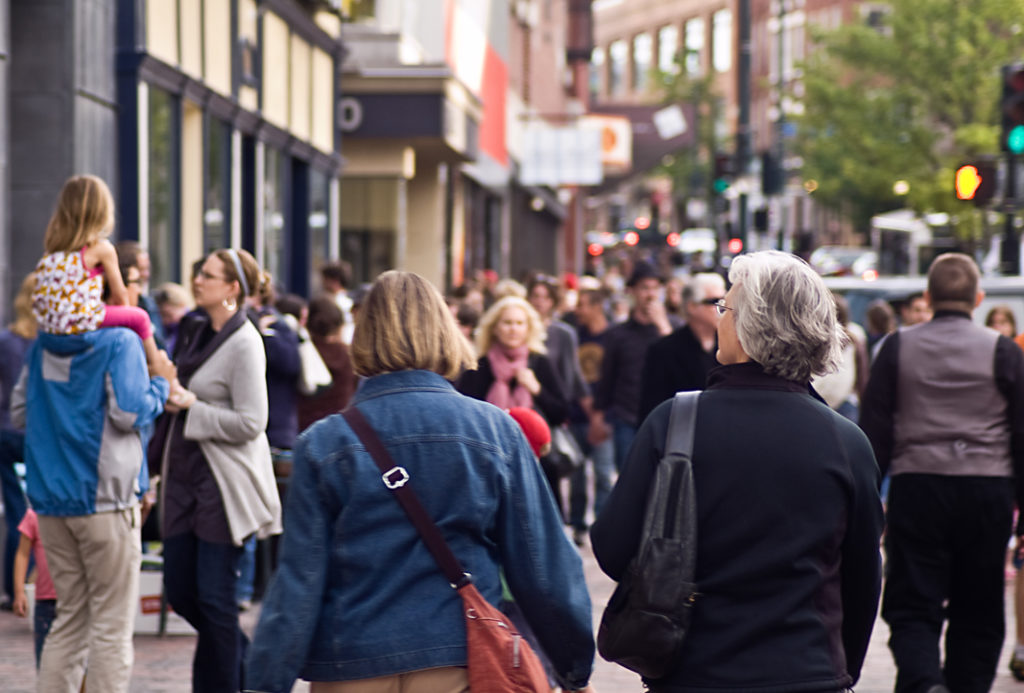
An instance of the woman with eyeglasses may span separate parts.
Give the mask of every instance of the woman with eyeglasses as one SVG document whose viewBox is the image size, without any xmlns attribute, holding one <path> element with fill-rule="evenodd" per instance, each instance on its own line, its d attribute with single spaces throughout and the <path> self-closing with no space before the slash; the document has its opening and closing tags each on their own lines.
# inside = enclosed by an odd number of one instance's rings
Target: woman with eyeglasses
<svg viewBox="0 0 1024 693">
<path fill-rule="evenodd" d="M 198 270 L 194 283 L 197 311 L 182 321 L 175 354 L 179 378 L 185 388 L 176 405 L 169 403 L 166 409 L 173 415 L 161 450 L 164 584 L 170 606 L 198 631 L 191 683 L 195 693 L 240 691 L 242 662 L 248 641 L 239 625 L 236 589 L 243 542 L 252 535 L 261 538 L 281 532 L 281 509 L 267 439 L 268 404 L 265 350 L 260 334 L 246 314 L 245 301 L 257 290 L 261 270 L 251 255 L 244 250 L 224 249 L 211 252 Z"/>
<path fill-rule="evenodd" d="M 859 677 L 875 617 L 880 587 L 879 539 L 884 521 L 878 491 L 879 473 L 869 441 L 856 425 L 829 408 L 808 385 L 812 375 L 836 369 L 846 336 L 836 317 L 835 303 L 820 276 L 798 257 L 773 250 L 737 256 L 729 269 L 730 289 L 719 304 L 717 367 L 709 375 L 697 407 L 692 461 L 697 510 L 696 602 L 692 606 L 692 625 L 670 673 L 665 678 L 646 681 L 652 691 L 693 691 L 831 692 L 848 690 Z M 604 572 L 620 580 L 640 546 L 645 506 L 658 461 L 664 452 L 671 401 L 657 407 L 641 426 L 624 470 L 590 533 L 594 552 Z"/>
</svg>

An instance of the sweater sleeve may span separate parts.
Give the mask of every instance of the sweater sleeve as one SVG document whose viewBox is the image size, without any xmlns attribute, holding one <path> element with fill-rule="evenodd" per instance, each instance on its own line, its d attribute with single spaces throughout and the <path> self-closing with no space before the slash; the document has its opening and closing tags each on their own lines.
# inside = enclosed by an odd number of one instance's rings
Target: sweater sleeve
<svg viewBox="0 0 1024 693">
<path fill-rule="evenodd" d="M 330 560 L 329 551 L 332 517 L 320 494 L 319 462 L 312 457 L 305 437 L 300 437 L 294 450 L 293 471 L 286 500 L 287 531 L 282 535 L 277 572 L 267 591 L 247 659 L 246 674 L 247 691 L 290 692 L 307 656 L 324 597 Z"/>
<path fill-rule="evenodd" d="M 592 670 L 594 653 L 590 596 L 587 591 L 581 558 L 564 533 L 561 518 L 542 472 L 524 437 L 515 430 L 502 448 L 509 450 L 509 464 L 502 480 L 500 505 L 496 522 L 497 542 L 503 568 L 510 590 L 554 668 L 558 682 L 564 689 L 575 690 L 585 686 Z"/>
<path fill-rule="evenodd" d="M 657 465 L 663 454 L 672 402 L 667 401 L 657 407 L 639 428 L 625 465 L 591 530 L 591 541 L 594 554 L 602 570 L 614 580 L 619 581 L 639 548 L 648 493 L 654 477 Z"/>
<path fill-rule="evenodd" d="M 841 566 L 842 634 L 848 672 L 856 684 L 860 675 L 874 623 L 881 587 L 881 559 L 879 544 L 884 524 L 884 515 L 878 491 L 881 478 L 868 440 L 852 427 L 845 445 L 849 459 L 852 481 L 847 532 L 843 540 Z"/>
<path fill-rule="evenodd" d="M 994 366 L 997 386 L 1008 403 L 1007 414 L 1010 426 L 1010 449 L 1013 466 L 1016 491 L 1017 508 L 1024 508 L 1024 353 L 1012 339 L 1000 337 L 995 351 Z M 1024 515 L 1018 518 L 1016 536 L 1024 536 Z"/>
<path fill-rule="evenodd" d="M 882 478 L 889 470 L 894 440 L 894 417 L 897 409 L 899 336 L 898 331 L 886 337 L 872 366 L 860 413 L 860 425 L 870 441 Z"/>
<path fill-rule="evenodd" d="M 258 338 L 243 338 L 234 342 L 234 350 L 230 356 L 230 372 L 228 377 L 231 405 L 226 407 L 198 400 L 189 408 L 184 429 L 184 438 L 195 441 L 212 440 L 230 443 L 242 443 L 252 440 L 265 431 L 268 418 L 268 395 L 265 375 L 266 359 L 262 343 Z"/>
<path fill-rule="evenodd" d="M 545 356 L 539 355 L 531 355 L 530 364 L 541 386 L 540 392 L 534 396 L 534 403 L 550 426 L 559 425 L 566 420 L 568 413 L 568 401 L 564 393 L 564 389 L 549 359 Z"/>
</svg>

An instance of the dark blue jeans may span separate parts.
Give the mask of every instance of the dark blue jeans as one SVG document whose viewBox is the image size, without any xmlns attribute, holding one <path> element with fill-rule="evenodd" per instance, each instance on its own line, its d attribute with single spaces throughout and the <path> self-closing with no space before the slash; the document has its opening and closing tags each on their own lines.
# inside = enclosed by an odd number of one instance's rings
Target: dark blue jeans
<svg viewBox="0 0 1024 693">
<path fill-rule="evenodd" d="M 35 659 L 37 671 L 39 667 L 43 647 L 46 637 L 49 632 L 56 615 L 56 599 L 43 599 L 35 601 L 33 613 L 33 626 L 35 645 Z"/>
<path fill-rule="evenodd" d="M 13 464 L 23 461 L 24 435 L 19 432 L 5 430 L 0 432 L 0 492 L 4 508 L 4 518 L 7 525 L 3 561 L 3 575 L 4 591 L 9 601 L 13 601 L 13 567 L 15 555 L 20 541 L 18 526 L 27 509 L 27 502 Z"/>
<path fill-rule="evenodd" d="M 239 625 L 238 609 L 235 596 L 242 547 L 206 542 L 190 533 L 164 539 L 164 583 L 167 599 L 173 609 L 196 629 L 198 636 L 193 662 L 192 683 L 194 693 L 225 693 L 242 690 L 242 665 L 249 642 Z"/>
<path fill-rule="evenodd" d="M 637 432 L 638 426 L 630 424 L 618 418 L 613 415 L 609 415 L 606 420 L 612 429 L 616 471 L 621 472 L 626 463 L 630 451 Z"/>
<path fill-rule="evenodd" d="M 577 422 L 570 425 L 573 434 L 584 452 L 593 465 L 595 486 L 594 509 L 595 518 L 600 512 L 612 488 L 612 477 L 615 471 L 614 448 L 613 440 L 609 439 L 595 446 L 591 445 L 587 439 L 589 422 Z M 570 477 L 570 509 L 569 520 L 574 529 L 585 531 L 588 526 L 585 518 L 588 499 L 588 492 L 585 461 Z"/>
</svg>

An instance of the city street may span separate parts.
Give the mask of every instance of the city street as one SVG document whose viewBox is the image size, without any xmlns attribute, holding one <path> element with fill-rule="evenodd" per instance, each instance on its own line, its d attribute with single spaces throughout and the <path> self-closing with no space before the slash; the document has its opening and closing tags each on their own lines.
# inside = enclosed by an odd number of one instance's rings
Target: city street
<svg viewBox="0 0 1024 693">
<path fill-rule="evenodd" d="M 159 636 L 137 635 L 135 639 L 135 665 L 131 691 L 135 693 L 187 693 L 190 689 L 190 659 L 195 643 L 195 636 L 177 635 Z M 29 623 L 6 612 L 0 612 L 0 679 L 4 693 L 28 693 L 34 691 L 32 640 Z M 888 633 L 884 622 L 878 620 L 876 625 L 862 679 L 856 690 L 860 693 L 885 693 L 892 690 L 894 668 L 886 643 Z M 637 676 L 628 671 L 598 658 L 593 682 L 598 693 L 641 693 L 643 689 Z M 594 602 L 595 630 L 603 606 L 614 584 L 600 572 L 589 549 L 585 548 L 583 553 L 588 585 Z M 1008 635 L 993 691 L 997 693 L 1024 693 L 1024 685 L 1014 682 L 1007 668 L 1014 624 L 1012 612 L 1008 607 Z M 243 624 L 250 633 L 258 616 L 258 607 L 243 615 Z M 308 686 L 301 682 L 292 689 L 296 692 L 308 692 Z M 1012 583 L 1007 583 L 1007 604 L 1009 608 Z"/>
</svg>

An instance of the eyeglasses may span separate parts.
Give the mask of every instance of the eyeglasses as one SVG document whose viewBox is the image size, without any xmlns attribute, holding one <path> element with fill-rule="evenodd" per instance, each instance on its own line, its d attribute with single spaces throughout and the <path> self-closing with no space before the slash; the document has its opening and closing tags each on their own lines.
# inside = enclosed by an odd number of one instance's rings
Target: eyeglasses
<svg viewBox="0 0 1024 693">
<path fill-rule="evenodd" d="M 704 302 L 714 306 L 717 312 L 720 316 L 724 315 L 727 310 L 734 310 L 734 308 L 730 307 L 725 304 L 725 298 L 721 299 L 706 299 Z"/>
<path fill-rule="evenodd" d="M 223 277 L 212 274 L 203 269 L 199 269 L 198 276 L 205 280 L 214 280 L 227 281 L 226 277 Z"/>
</svg>

